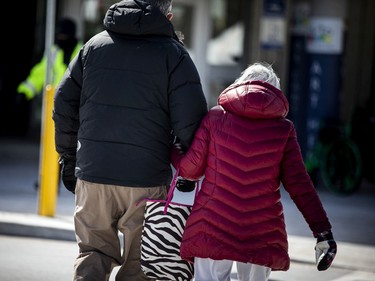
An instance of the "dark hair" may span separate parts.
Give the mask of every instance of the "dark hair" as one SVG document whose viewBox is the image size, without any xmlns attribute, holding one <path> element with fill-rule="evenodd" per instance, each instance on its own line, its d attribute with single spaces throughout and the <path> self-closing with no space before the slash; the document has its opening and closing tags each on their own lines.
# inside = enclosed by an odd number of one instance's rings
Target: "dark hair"
<svg viewBox="0 0 375 281">
<path fill-rule="evenodd" d="M 57 34 L 64 34 L 69 36 L 74 37 L 76 33 L 76 25 L 74 21 L 72 19 L 68 18 L 61 18 L 57 24 L 55 32 Z"/>
<path fill-rule="evenodd" d="M 170 12 L 172 4 L 172 0 L 147 0 L 147 1 L 151 6 L 156 7 L 164 14 L 167 15 L 169 11 Z"/>
</svg>

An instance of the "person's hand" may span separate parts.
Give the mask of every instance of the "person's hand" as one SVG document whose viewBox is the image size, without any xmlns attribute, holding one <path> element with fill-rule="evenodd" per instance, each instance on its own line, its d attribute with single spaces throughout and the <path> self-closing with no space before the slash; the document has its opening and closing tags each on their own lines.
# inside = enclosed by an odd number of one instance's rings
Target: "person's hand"
<svg viewBox="0 0 375 281">
<path fill-rule="evenodd" d="M 62 181 L 67 190 L 68 190 L 74 194 L 75 194 L 75 190 L 77 178 L 75 176 L 75 169 L 76 161 L 75 157 L 60 157 L 59 162 L 61 165 L 61 175 Z"/>
<path fill-rule="evenodd" d="M 184 179 L 181 177 L 180 176 L 177 180 L 176 187 L 180 192 L 190 192 L 194 190 L 196 186 L 196 181 L 192 181 Z"/>
<path fill-rule="evenodd" d="M 15 98 L 15 102 L 16 106 L 21 106 L 27 103 L 28 102 L 26 97 L 25 94 L 21 93 L 17 93 L 16 97 Z"/>
<path fill-rule="evenodd" d="M 179 154 L 179 155 L 183 155 L 185 154 L 182 147 L 181 143 L 174 143 L 174 147 L 175 147 Z"/>
<path fill-rule="evenodd" d="M 317 235 L 317 242 L 315 248 L 317 270 L 322 271 L 327 270 L 331 265 L 336 255 L 337 251 L 337 246 L 332 234 L 330 231 L 328 231 Z"/>
</svg>

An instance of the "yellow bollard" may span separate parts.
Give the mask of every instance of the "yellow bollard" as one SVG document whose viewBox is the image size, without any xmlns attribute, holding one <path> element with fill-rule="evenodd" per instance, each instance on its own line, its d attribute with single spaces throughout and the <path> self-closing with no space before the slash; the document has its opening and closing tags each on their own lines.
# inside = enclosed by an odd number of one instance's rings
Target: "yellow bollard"
<svg viewBox="0 0 375 281">
<path fill-rule="evenodd" d="M 54 139 L 55 135 L 54 124 L 52 117 L 54 98 L 54 89 L 51 85 L 47 85 L 43 100 L 42 124 L 41 133 L 40 163 L 39 168 L 39 184 L 40 182 L 39 191 L 39 215 L 53 217 L 55 213 L 57 197 L 59 181 L 59 173 L 58 154 L 55 149 L 55 143 Z"/>
</svg>

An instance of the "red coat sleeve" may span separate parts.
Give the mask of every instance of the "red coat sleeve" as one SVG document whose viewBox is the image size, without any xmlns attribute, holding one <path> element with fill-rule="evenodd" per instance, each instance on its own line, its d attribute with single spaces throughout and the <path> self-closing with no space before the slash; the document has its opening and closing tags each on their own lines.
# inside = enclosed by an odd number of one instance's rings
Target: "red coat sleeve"
<svg viewBox="0 0 375 281">
<path fill-rule="evenodd" d="M 331 225 L 329 221 L 320 199 L 312 182 L 308 174 L 304 164 L 299 144 L 297 140 L 296 132 L 294 126 L 291 126 L 290 134 L 285 147 L 283 161 L 282 159 L 281 174 L 281 180 L 286 191 L 287 191 L 306 221 L 314 235 L 326 231 L 331 230 Z"/>
<path fill-rule="evenodd" d="M 195 134 L 193 141 L 186 154 L 182 156 L 182 155 L 176 156 L 176 151 L 174 154 L 175 160 L 178 164 L 179 161 L 180 175 L 185 178 L 192 180 L 197 180 L 204 175 L 205 170 L 207 165 L 207 160 L 210 142 L 209 119 L 209 114 L 207 114 L 202 121 L 200 125 Z"/>
</svg>

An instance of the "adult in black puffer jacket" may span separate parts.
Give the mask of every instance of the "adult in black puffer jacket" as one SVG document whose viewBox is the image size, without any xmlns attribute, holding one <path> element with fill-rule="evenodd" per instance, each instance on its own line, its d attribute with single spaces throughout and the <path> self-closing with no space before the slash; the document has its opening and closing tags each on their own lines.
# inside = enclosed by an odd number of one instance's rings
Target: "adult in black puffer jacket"
<svg viewBox="0 0 375 281">
<path fill-rule="evenodd" d="M 56 90 L 53 117 L 55 124 L 56 149 L 63 163 L 62 178 L 66 187 L 76 195 L 75 225 L 78 243 L 80 247 L 80 256 L 76 262 L 76 280 L 86 275 L 91 276 L 90 267 L 84 266 L 89 263 L 102 274 L 108 274 L 111 264 L 124 264 L 119 273 L 123 275 L 125 280 L 142 280 L 139 262 L 139 241 L 142 225 L 144 204 L 134 204 L 142 198 L 165 198 L 166 187 L 171 181 L 170 151 L 173 137 L 177 137 L 185 148 L 189 146 L 202 118 L 207 113 L 207 105 L 197 70 L 188 53 L 177 37 L 171 22 L 171 0 L 126 0 L 113 5 L 108 10 L 104 19 L 104 30 L 93 37 L 84 45 L 77 57 L 73 60 Z M 117 227 L 125 235 L 126 244 L 122 257 L 116 241 Z"/>
</svg>

